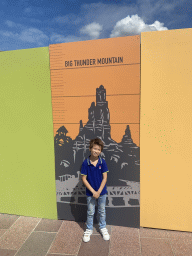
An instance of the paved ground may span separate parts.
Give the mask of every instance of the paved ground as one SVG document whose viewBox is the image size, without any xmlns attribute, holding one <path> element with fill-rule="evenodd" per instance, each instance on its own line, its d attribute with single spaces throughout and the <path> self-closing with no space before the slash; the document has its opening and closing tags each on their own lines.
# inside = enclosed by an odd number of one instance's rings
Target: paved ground
<svg viewBox="0 0 192 256">
<path fill-rule="evenodd" d="M 82 240 L 83 234 L 86 228 L 85 223 L 78 223 L 73 221 L 59 220 L 53 220 L 5 214 L 0 214 L 0 256 L 61 256 L 65 255 L 76 256 L 173 256 L 171 255 L 177 256 L 181 255 L 188 256 L 192 256 L 192 232 L 185 232 L 162 230 L 146 228 L 131 228 L 116 226 L 107 226 L 107 228 L 111 237 L 109 241 L 104 241 L 100 233 L 99 232 L 98 225 L 94 225 L 94 232 L 89 242 L 85 244 Z"/>
</svg>

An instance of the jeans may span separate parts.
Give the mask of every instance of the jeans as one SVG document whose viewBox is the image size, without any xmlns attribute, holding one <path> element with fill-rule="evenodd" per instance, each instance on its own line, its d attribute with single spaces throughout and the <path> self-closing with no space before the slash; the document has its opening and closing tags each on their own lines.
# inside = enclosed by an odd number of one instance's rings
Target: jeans
<svg viewBox="0 0 192 256">
<path fill-rule="evenodd" d="M 103 195 L 100 195 L 98 199 L 98 205 L 99 223 L 99 228 L 101 229 L 106 227 L 106 213 L 105 209 L 106 201 L 107 194 Z M 87 213 L 87 229 L 93 230 L 93 221 L 95 210 L 95 204 L 96 200 L 95 198 L 91 196 L 87 196 L 87 208 L 88 206 Z"/>
</svg>

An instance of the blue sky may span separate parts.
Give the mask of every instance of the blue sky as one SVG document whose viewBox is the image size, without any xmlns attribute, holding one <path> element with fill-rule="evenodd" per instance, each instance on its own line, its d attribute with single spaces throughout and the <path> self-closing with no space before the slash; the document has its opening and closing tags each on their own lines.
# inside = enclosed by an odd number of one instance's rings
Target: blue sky
<svg viewBox="0 0 192 256">
<path fill-rule="evenodd" d="M 138 35 L 142 32 L 150 31 L 192 28 L 192 8 L 189 0 L 139 0 L 133 1 L 129 0 L 105 0 L 101 1 L 81 0 L 0 0 L 0 51 L 6 51 L 49 46 L 49 44 L 53 44 L 88 40 L 115 37 L 123 36 Z"/>
</svg>

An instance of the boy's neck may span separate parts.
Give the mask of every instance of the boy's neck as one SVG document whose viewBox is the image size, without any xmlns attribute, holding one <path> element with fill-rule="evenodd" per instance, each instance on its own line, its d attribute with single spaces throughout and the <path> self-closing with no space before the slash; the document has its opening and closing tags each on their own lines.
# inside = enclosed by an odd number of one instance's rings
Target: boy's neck
<svg viewBox="0 0 192 256">
<path fill-rule="evenodd" d="M 99 156 L 95 157 L 91 155 L 90 158 L 91 161 L 95 161 L 99 159 Z"/>
</svg>

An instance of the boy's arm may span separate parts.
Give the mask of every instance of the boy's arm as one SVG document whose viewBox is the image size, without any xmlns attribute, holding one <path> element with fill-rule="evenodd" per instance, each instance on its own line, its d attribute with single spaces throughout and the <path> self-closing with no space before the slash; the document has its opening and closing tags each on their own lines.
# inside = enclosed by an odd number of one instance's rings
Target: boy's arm
<svg viewBox="0 0 192 256">
<path fill-rule="evenodd" d="M 103 179 L 100 186 L 99 190 L 98 191 L 100 195 L 107 181 L 107 172 L 106 172 L 104 173 L 103 174 Z"/>
<path fill-rule="evenodd" d="M 82 180 L 84 184 L 87 188 L 88 189 L 94 194 L 96 192 L 91 186 L 87 180 L 87 176 L 86 175 L 82 175 Z"/>
</svg>

